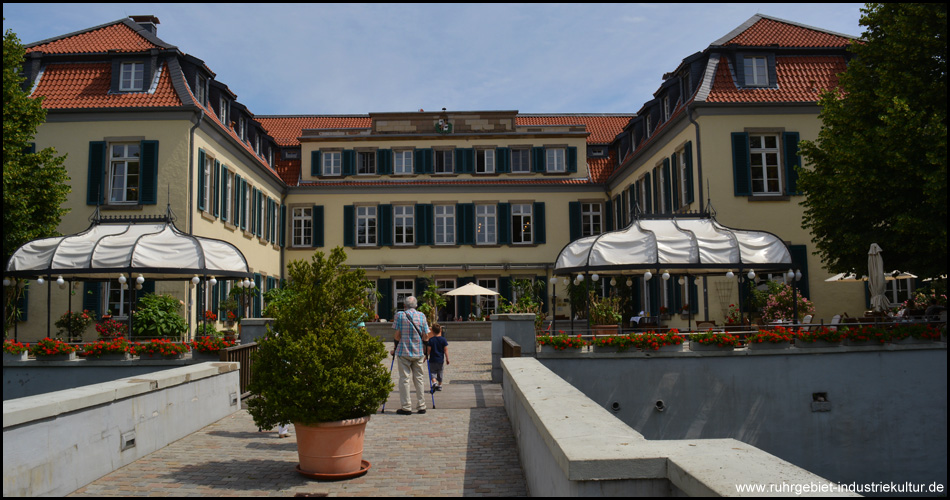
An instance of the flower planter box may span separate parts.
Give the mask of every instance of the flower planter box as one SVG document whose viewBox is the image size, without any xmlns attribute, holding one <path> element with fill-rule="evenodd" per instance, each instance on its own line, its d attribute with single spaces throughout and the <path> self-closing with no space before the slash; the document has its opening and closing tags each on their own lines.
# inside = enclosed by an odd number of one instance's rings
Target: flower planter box
<svg viewBox="0 0 950 500">
<path fill-rule="evenodd" d="M 76 360 L 76 352 L 72 352 L 64 354 L 44 355 L 37 355 L 36 357 L 37 361 L 69 361 Z"/>
<path fill-rule="evenodd" d="M 689 342 L 689 351 L 711 351 L 715 352 L 730 351 L 734 351 L 734 346 L 729 345 L 723 346 L 714 343 L 712 344 L 703 344 L 696 342 Z"/>
<path fill-rule="evenodd" d="M 138 356 L 142 360 L 179 360 L 184 358 L 184 353 L 177 354 L 168 356 L 164 356 L 160 354 L 143 353 Z"/>
<path fill-rule="evenodd" d="M 15 361 L 28 361 L 28 352 L 23 352 L 19 354 L 13 354 L 5 352 L 3 354 L 3 363 Z"/>
<path fill-rule="evenodd" d="M 220 351 L 209 352 L 193 350 L 192 353 L 192 359 L 203 362 L 216 361 L 220 361 Z"/>
<path fill-rule="evenodd" d="M 106 353 L 99 356 L 88 356 L 84 359 L 91 361 L 123 361 L 131 359 L 131 355 L 127 352 L 123 352 L 119 353 Z"/>
<path fill-rule="evenodd" d="M 796 339 L 794 344 L 796 348 L 819 348 L 840 347 L 842 342 L 833 342 L 822 340 L 818 340 L 811 342 L 806 342 Z"/>
<path fill-rule="evenodd" d="M 879 347 L 884 346 L 887 342 L 882 342 L 878 340 L 854 340 L 846 339 L 845 344 L 849 346 L 860 347 L 865 347 L 872 346 Z"/>
<path fill-rule="evenodd" d="M 568 354 L 572 355 L 577 354 L 581 352 L 582 348 L 574 348 L 556 349 L 555 347 L 548 345 L 541 345 L 539 352 L 543 354 Z"/>
<path fill-rule="evenodd" d="M 791 342 L 750 342 L 747 347 L 751 350 L 776 350 L 787 349 L 791 347 Z"/>
<path fill-rule="evenodd" d="M 911 345 L 926 344 L 930 344 L 935 341 L 931 339 L 920 339 L 910 336 L 903 338 L 898 340 L 894 340 L 892 343 L 899 345 Z"/>
</svg>

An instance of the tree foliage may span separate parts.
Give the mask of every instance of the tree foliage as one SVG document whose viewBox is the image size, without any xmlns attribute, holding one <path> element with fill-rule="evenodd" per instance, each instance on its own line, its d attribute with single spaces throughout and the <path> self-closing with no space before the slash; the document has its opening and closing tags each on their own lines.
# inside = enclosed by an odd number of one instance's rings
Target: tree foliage
<svg viewBox="0 0 950 500">
<path fill-rule="evenodd" d="M 14 32 L 6 30 L 3 43 L 3 258 L 4 265 L 18 247 L 34 239 L 55 236 L 61 218 L 68 210 L 62 207 L 70 190 L 68 183 L 69 178 L 63 165 L 66 156 L 56 157 L 54 148 L 48 148 L 35 152 L 32 143 L 38 126 L 45 120 L 46 113 L 41 105 L 42 99 L 32 99 L 20 88 L 24 79 L 20 74 L 25 52 Z M 3 329 L 5 333 L 20 316 L 20 312 L 16 306 L 24 289 L 14 286 L 7 289 Z"/>
<path fill-rule="evenodd" d="M 818 253 L 831 272 L 861 271 L 867 267 L 867 250 L 876 241 L 885 251 L 885 266 L 930 277 L 947 273 L 947 76 L 946 72 L 947 36 L 946 4 L 867 4 L 860 23 L 867 28 L 861 41 L 849 47 L 854 56 L 840 79 L 838 88 L 825 92 L 820 99 L 822 128 L 816 141 L 801 141 L 800 152 L 815 167 L 800 171 L 799 185 L 805 193 L 803 228 L 811 230 Z"/>
</svg>

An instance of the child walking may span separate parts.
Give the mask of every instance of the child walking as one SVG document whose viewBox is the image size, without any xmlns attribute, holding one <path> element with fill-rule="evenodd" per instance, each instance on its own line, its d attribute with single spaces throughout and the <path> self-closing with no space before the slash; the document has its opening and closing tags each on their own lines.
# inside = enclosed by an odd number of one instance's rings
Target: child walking
<svg viewBox="0 0 950 500">
<path fill-rule="evenodd" d="M 430 386 L 430 392 L 441 391 L 443 379 L 443 364 L 447 365 L 449 362 L 447 347 L 448 342 L 443 335 L 442 326 L 437 323 L 431 326 L 432 336 L 429 338 L 426 350 L 428 358 L 431 388 Z"/>
</svg>

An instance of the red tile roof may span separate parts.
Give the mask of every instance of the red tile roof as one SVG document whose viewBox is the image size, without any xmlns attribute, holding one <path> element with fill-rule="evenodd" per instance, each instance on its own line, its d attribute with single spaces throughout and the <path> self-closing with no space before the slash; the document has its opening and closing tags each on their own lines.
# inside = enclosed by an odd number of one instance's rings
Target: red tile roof
<svg viewBox="0 0 950 500">
<path fill-rule="evenodd" d="M 587 179 L 573 178 L 559 178 L 557 179 L 493 179 L 489 180 L 473 179 L 453 179 L 449 180 L 427 179 L 397 180 L 389 179 L 370 180 L 317 181 L 305 181 L 293 185 L 306 186 L 339 187 L 360 187 L 383 186 L 387 187 L 400 186 L 502 186 L 531 185 L 579 185 L 588 184 Z"/>
<path fill-rule="evenodd" d="M 98 29 L 59 39 L 41 45 L 27 46 L 26 52 L 40 51 L 51 54 L 94 53 L 118 52 L 122 53 L 146 51 L 153 48 L 161 48 L 144 38 L 124 23 L 119 22 Z"/>
<path fill-rule="evenodd" d="M 160 107 L 181 106 L 182 104 L 172 85 L 168 65 L 162 65 L 160 78 L 154 93 L 140 92 L 132 93 L 110 94 L 112 64 L 104 63 L 54 63 L 46 66 L 31 97 L 44 96 L 43 107 L 48 109 L 149 107 Z"/>
<path fill-rule="evenodd" d="M 849 45 L 852 39 L 824 31 L 809 28 L 768 18 L 761 18 L 739 34 L 721 45 L 762 46 L 778 45 L 780 47 L 845 47 Z"/>
<path fill-rule="evenodd" d="M 338 128 L 371 128 L 371 120 L 370 116 L 349 115 L 347 116 L 262 116 L 256 118 L 280 146 L 298 146 L 303 129 Z M 519 126 L 542 125 L 567 125 L 584 124 L 590 134 L 587 140 L 589 144 L 594 143 L 603 144 L 610 143 L 634 115 L 571 114 L 573 115 L 518 115 L 515 122 Z"/>
<path fill-rule="evenodd" d="M 307 129 L 334 128 L 370 128 L 372 119 L 368 116 L 351 115 L 353 116 L 264 116 L 254 117 L 276 141 L 281 146 L 295 146 L 300 144 L 298 138 L 302 135 L 302 130 Z"/>
<path fill-rule="evenodd" d="M 706 100 L 708 102 L 817 102 L 820 92 L 836 86 L 838 79 L 837 75 L 845 71 L 846 63 L 842 56 L 792 56 L 786 57 L 776 56 L 776 70 L 777 88 L 737 88 L 733 77 L 734 73 L 728 58 L 723 58 L 718 65 L 712 90 Z"/>
<path fill-rule="evenodd" d="M 525 115 L 519 114 L 516 119 L 517 126 L 540 125 L 561 125 L 584 124 L 590 134 L 587 140 L 588 144 L 604 144 L 612 142 L 616 135 L 620 133 L 634 115 L 630 114 L 619 115 L 605 114 L 538 115 Z"/>
</svg>

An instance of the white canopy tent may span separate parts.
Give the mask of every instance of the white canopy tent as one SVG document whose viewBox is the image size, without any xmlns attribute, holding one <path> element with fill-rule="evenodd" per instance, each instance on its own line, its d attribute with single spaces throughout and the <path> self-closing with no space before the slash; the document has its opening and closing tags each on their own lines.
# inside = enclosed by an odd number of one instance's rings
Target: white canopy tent
<svg viewBox="0 0 950 500">
<path fill-rule="evenodd" d="M 772 233 L 729 228 L 719 223 L 710 214 L 688 215 L 639 216 L 626 228 L 576 240 L 565 246 L 558 255 L 554 270 L 554 275 L 598 273 L 629 275 L 652 273 L 684 274 L 693 276 L 708 275 L 724 275 L 729 272 L 791 271 L 793 264 L 791 253 L 783 241 Z"/>
<path fill-rule="evenodd" d="M 792 265 L 792 257 L 787 247 L 781 239 L 769 232 L 732 229 L 720 224 L 712 217 L 681 217 L 683 218 L 638 219 L 624 229 L 579 239 L 564 247 L 556 260 L 554 274 L 564 274 L 611 271 L 621 274 L 642 274 L 648 271 L 662 270 L 671 274 L 707 275 L 743 270 L 788 270 Z"/>
<path fill-rule="evenodd" d="M 43 278 L 52 285 L 52 281 L 101 281 L 118 280 L 141 285 L 144 280 L 160 281 L 191 280 L 195 285 L 211 279 L 252 277 L 245 256 L 233 245 L 221 240 L 189 235 L 177 229 L 170 209 L 163 217 L 100 217 L 97 210 L 88 229 L 77 234 L 39 239 L 26 243 L 17 249 L 6 264 L 3 278 L 36 279 Z M 129 296 L 130 310 L 134 296 L 132 292 Z M 46 329 L 50 330 L 49 310 Z"/>
</svg>

